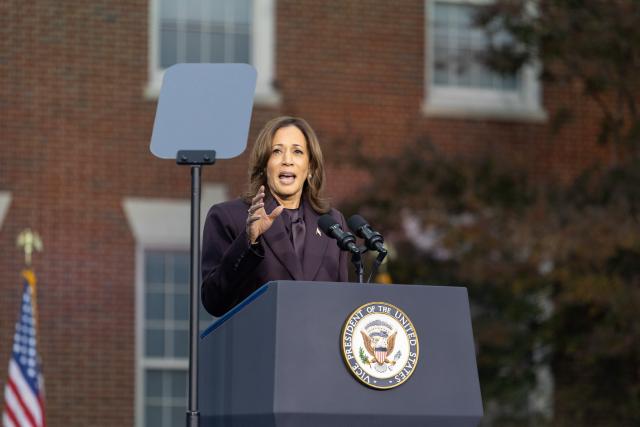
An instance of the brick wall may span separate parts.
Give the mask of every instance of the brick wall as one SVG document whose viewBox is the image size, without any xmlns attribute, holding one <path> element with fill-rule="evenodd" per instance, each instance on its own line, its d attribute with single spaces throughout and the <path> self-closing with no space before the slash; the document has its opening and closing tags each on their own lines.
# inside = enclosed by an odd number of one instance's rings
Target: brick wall
<svg viewBox="0 0 640 427">
<path fill-rule="evenodd" d="M 34 267 L 40 280 L 40 348 L 46 376 L 48 422 L 50 426 L 130 426 L 134 411 L 134 241 L 121 208 L 123 197 L 166 197 L 187 199 L 189 195 L 189 170 L 153 158 L 148 148 L 156 103 L 142 97 L 147 78 L 148 2 L 143 0 L 39 0 L 4 0 L 0 5 L 0 191 L 11 191 L 14 199 L 0 232 L 0 387 L 4 383 L 20 290 L 19 273 L 23 259 L 14 242 L 19 231 L 30 226 L 40 232 L 46 249 L 35 257 Z M 424 88 L 424 24 L 422 0 L 382 1 L 305 1 L 277 0 L 277 30 L 276 85 L 283 96 L 280 107 L 255 107 L 251 140 L 265 120 L 281 113 L 305 116 L 320 135 L 329 165 L 329 193 L 336 202 L 356 191 L 368 175 L 340 162 L 346 145 L 360 139 L 368 153 L 383 160 L 409 142 L 426 135 L 445 152 L 477 156 L 492 150 L 517 159 L 540 175 L 565 180 L 596 159 L 606 155 L 606 150 L 595 144 L 594 108 L 581 102 L 579 120 L 555 136 L 546 124 L 483 120 L 427 118 L 420 111 Z M 231 196 L 244 190 L 247 154 L 205 169 L 204 181 L 228 183 Z M 545 88 L 544 99 L 550 113 L 572 95 L 564 88 Z"/>
</svg>

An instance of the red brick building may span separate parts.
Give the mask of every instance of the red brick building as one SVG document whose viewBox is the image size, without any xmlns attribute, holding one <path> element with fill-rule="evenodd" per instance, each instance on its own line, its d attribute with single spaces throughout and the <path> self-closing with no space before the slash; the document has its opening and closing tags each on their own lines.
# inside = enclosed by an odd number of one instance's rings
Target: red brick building
<svg viewBox="0 0 640 427">
<path fill-rule="evenodd" d="M 0 4 L 0 299 L 0 368 L 8 362 L 20 294 L 20 274 L 24 257 L 14 243 L 19 232 L 28 227 L 40 232 L 45 250 L 34 255 L 34 268 L 39 278 L 39 349 L 44 365 L 48 426 L 168 426 L 183 422 L 186 375 L 186 318 L 189 170 L 152 157 L 148 149 L 163 68 L 176 62 L 252 62 L 259 74 L 250 142 L 266 120 L 281 114 L 303 115 L 318 132 L 328 162 L 328 193 L 335 203 L 357 191 L 367 176 L 338 161 L 345 144 L 360 139 L 369 155 L 384 158 L 397 152 L 407 143 L 427 135 L 443 152 L 469 155 L 497 152 L 543 176 L 564 180 L 606 153 L 596 143 L 595 110 L 566 88 L 542 87 L 537 80 L 535 66 L 509 77 L 498 77 L 473 59 L 473 53 L 483 48 L 483 38 L 471 25 L 470 15 L 482 0 L 321 1 L 301 0 L 132 0 L 124 1 L 76 0 L 60 1 L 6 0 Z M 214 202 L 237 196 L 244 189 L 247 155 L 205 168 L 203 210 Z M 578 108 L 580 118 L 557 134 L 551 131 L 548 118 L 565 102 Z M 7 372 L 1 368 L 0 383 L 3 387 Z"/>
</svg>

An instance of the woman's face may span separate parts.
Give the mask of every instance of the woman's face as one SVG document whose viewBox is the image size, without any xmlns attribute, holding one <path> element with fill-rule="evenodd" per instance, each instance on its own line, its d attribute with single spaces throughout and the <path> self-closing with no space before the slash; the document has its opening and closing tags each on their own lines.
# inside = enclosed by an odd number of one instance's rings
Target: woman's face
<svg viewBox="0 0 640 427">
<path fill-rule="evenodd" d="M 309 173 L 309 154 L 306 140 L 302 131 L 292 124 L 277 130 L 272 141 L 271 154 L 267 163 L 266 171 L 268 187 L 276 199 L 287 208 L 297 208 L 302 194 L 303 187 Z"/>
</svg>

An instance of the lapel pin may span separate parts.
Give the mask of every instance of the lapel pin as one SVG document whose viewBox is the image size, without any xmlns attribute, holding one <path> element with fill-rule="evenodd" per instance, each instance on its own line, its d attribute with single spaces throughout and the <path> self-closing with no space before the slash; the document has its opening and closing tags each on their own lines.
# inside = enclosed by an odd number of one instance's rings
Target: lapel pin
<svg viewBox="0 0 640 427">
<path fill-rule="evenodd" d="M 319 236 L 321 236 L 321 232 L 318 226 L 316 229 L 316 234 Z"/>
</svg>

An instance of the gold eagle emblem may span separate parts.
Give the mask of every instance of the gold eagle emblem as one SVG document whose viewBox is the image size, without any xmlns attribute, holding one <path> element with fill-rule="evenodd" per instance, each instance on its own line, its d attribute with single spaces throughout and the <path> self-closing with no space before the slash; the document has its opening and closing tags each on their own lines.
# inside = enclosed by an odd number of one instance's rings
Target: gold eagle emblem
<svg viewBox="0 0 640 427">
<path fill-rule="evenodd" d="M 371 358 L 368 363 L 376 362 L 380 365 L 387 363 L 394 365 L 396 362 L 387 358 L 387 356 L 393 352 L 395 345 L 396 333 L 395 331 L 390 335 L 388 337 L 383 334 L 377 334 L 374 336 L 370 336 L 362 329 L 361 332 L 366 350 Z"/>
</svg>

